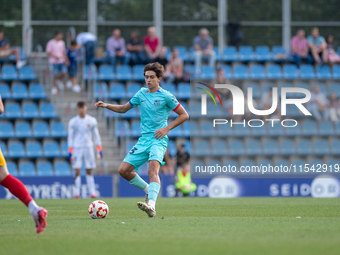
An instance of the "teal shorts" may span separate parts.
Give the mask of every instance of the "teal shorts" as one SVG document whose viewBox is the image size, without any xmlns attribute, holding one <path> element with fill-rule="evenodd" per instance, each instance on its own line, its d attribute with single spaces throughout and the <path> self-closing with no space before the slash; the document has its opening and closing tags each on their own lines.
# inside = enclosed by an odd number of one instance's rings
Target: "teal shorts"
<svg viewBox="0 0 340 255">
<path fill-rule="evenodd" d="M 129 152 L 123 161 L 128 163 L 134 166 L 137 172 L 138 168 L 146 162 L 152 160 L 157 160 L 162 165 L 166 164 L 163 161 L 164 155 L 167 149 L 168 137 L 164 137 L 160 140 L 153 138 L 153 134 L 149 135 L 146 135 L 139 138 L 138 141 Z"/>
</svg>

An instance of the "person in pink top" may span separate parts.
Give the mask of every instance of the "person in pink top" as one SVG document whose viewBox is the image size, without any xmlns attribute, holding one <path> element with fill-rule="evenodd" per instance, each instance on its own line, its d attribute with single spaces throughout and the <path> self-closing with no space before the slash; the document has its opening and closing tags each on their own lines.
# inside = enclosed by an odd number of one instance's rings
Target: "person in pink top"
<svg viewBox="0 0 340 255">
<path fill-rule="evenodd" d="M 296 37 L 295 35 L 291 40 L 291 52 L 293 59 L 294 63 L 299 67 L 300 63 L 303 61 L 307 62 L 307 64 L 311 64 L 313 61 L 312 56 L 307 52 L 309 51 L 307 38 L 306 40 L 305 36 L 305 32 L 302 28 L 297 31 Z"/>
<path fill-rule="evenodd" d="M 155 27 L 152 26 L 148 28 L 148 33 L 144 38 L 143 42 L 146 55 L 149 63 L 154 62 L 153 60 L 157 58 L 159 55 L 161 47 L 160 46 L 160 39 L 156 35 Z"/>
<path fill-rule="evenodd" d="M 60 94 L 56 85 L 58 84 L 59 88 L 63 88 L 63 83 L 60 81 L 65 78 L 64 77 L 67 71 L 66 66 L 70 64 L 66 55 L 66 49 L 65 44 L 63 40 L 63 33 L 62 33 L 58 31 L 56 32 L 55 33 L 55 37 L 48 42 L 46 47 L 46 51 L 49 57 L 49 63 L 51 66 L 52 71 L 53 69 L 53 86 L 51 92 L 54 95 Z"/>
</svg>

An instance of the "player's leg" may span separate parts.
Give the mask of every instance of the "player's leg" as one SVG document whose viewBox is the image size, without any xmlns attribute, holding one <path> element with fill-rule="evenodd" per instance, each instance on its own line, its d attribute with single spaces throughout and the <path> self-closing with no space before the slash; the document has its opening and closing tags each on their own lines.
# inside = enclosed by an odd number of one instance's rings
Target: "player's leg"
<svg viewBox="0 0 340 255">
<path fill-rule="evenodd" d="M 25 204 L 28 208 L 36 225 L 36 233 L 42 233 L 45 229 L 47 225 L 46 218 L 48 213 L 46 209 L 38 206 L 29 193 L 22 182 L 18 179 L 9 174 L 4 158 L 0 150 L 0 184 L 4 187 L 8 189 L 11 193 Z"/>
<path fill-rule="evenodd" d="M 135 170 L 135 166 L 127 162 L 122 162 L 118 170 L 119 174 L 133 186 L 142 190 L 147 194 L 148 194 L 149 186 L 149 184 L 144 181 L 138 174 L 138 173 L 133 170 Z"/>
<path fill-rule="evenodd" d="M 95 192 L 95 183 L 92 169 L 94 169 L 96 168 L 96 164 L 94 151 L 92 147 L 87 147 L 83 149 L 84 153 L 84 161 L 86 172 L 86 179 L 89 195 L 90 198 L 98 197 L 97 196 Z"/>
<path fill-rule="evenodd" d="M 74 197 L 79 199 L 80 197 L 81 180 L 80 172 L 81 174 L 81 168 L 75 168 L 74 171 Z"/>
<path fill-rule="evenodd" d="M 74 170 L 74 197 L 76 198 L 80 198 L 81 180 L 81 170 L 83 154 L 81 148 L 75 148 L 73 149 L 72 162 L 72 166 Z"/>
</svg>

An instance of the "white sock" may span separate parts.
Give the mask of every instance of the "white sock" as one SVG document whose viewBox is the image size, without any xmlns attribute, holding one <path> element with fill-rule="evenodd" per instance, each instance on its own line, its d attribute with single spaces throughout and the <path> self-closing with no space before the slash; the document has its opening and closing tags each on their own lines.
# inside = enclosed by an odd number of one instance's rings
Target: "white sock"
<svg viewBox="0 0 340 255">
<path fill-rule="evenodd" d="M 148 193 L 149 187 L 149 183 L 143 190 L 147 195 Z"/>
<path fill-rule="evenodd" d="M 152 200 L 149 200 L 148 205 L 154 208 L 155 208 L 156 201 Z"/>
<path fill-rule="evenodd" d="M 86 175 L 87 186 L 88 188 L 89 195 L 95 195 L 95 186 L 94 179 L 93 175 Z"/>
<path fill-rule="evenodd" d="M 79 176 L 77 177 L 76 177 L 74 181 L 75 186 L 75 190 L 74 194 L 75 193 L 74 195 L 76 195 L 80 196 L 81 180 L 81 177 Z"/>
<path fill-rule="evenodd" d="M 28 207 L 29 211 L 31 214 L 32 215 L 36 214 L 39 208 L 40 210 L 40 207 L 36 204 L 37 203 L 33 200 L 29 202 Z"/>
</svg>

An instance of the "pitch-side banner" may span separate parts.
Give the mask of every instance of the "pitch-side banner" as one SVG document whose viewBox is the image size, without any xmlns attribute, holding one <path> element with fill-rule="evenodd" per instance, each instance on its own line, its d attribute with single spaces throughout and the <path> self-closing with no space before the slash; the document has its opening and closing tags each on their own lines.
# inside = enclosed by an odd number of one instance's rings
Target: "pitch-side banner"
<svg viewBox="0 0 340 255">
<path fill-rule="evenodd" d="M 73 177 L 18 177 L 25 185 L 27 189 L 33 198 L 38 199 L 52 199 L 69 198 L 73 198 L 74 192 Z M 96 194 L 100 197 L 113 197 L 113 176 L 109 175 L 107 176 L 95 176 L 95 184 Z M 0 186 L 0 199 L 13 199 L 14 197 L 8 190 Z M 81 197 L 88 198 L 89 196 L 87 189 L 86 181 L 85 176 L 82 176 Z"/>
<path fill-rule="evenodd" d="M 321 178 L 298 178 L 294 179 L 290 178 L 241 178 L 237 179 L 227 178 L 193 178 L 193 182 L 198 186 L 194 196 L 201 197 L 223 198 L 242 197 L 251 197 L 255 196 L 268 197 L 340 197 L 340 179 L 336 178 L 319 176 Z M 163 176 L 162 181 L 162 197 L 174 197 L 176 193 L 174 183 L 174 177 L 168 176 Z"/>
</svg>

